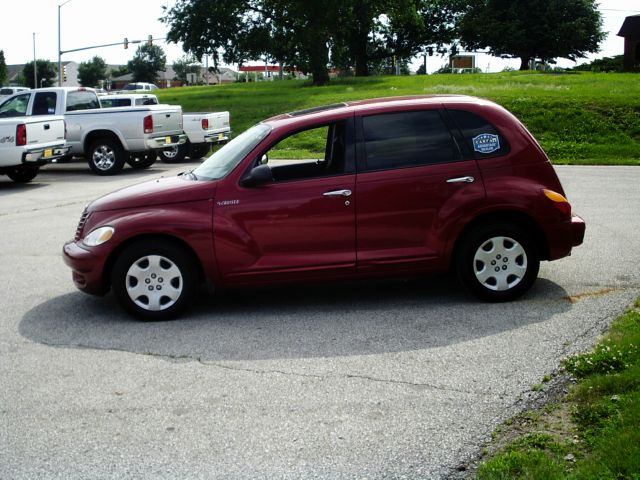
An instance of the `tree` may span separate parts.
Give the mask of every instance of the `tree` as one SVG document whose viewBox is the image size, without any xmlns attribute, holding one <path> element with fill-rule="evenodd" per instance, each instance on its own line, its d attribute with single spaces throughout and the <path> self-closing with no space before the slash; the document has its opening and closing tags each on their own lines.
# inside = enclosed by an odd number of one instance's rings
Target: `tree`
<svg viewBox="0 0 640 480">
<path fill-rule="evenodd" d="M 488 47 L 491 54 L 499 56 L 519 57 L 521 61 L 520 70 L 527 70 L 530 60 L 538 58 L 545 62 L 552 62 L 554 58 L 561 57 L 573 60 L 585 57 L 587 53 L 598 51 L 599 45 L 606 35 L 602 31 L 602 19 L 595 0 L 483 0 L 470 5 L 459 21 L 459 33 L 462 44 L 471 49 L 484 48 Z"/>
<path fill-rule="evenodd" d="M 37 77 L 38 85 L 34 85 L 34 62 L 32 61 L 24 65 L 22 74 L 26 85 L 31 88 L 45 87 L 49 87 L 54 85 L 57 78 L 57 68 L 51 61 L 39 59 L 36 61 Z"/>
<path fill-rule="evenodd" d="M 302 71 L 312 73 L 314 85 L 323 85 L 329 82 L 327 67 L 330 63 L 346 71 L 355 66 L 356 75 L 367 75 L 372 64 L 379 65 L 394 56 L 407 59 L 421 51 L 424 45 L 432 43 L 440 45 L 452 39 L 454 7 L 461 0 L 324 0 L 320 2 L 301 0 L 177 0 L 175 7 L 165 9 L 163 21 L 169 25 L 168 40 L 174 42 L 182 42 L 184 50 L 200 58 L 204 55 L 212 55 L 215 65 L 221 60 L 230 63 L 241 63 L 246 60 L 264 59 L 285 65 L 294 66 Z"/>
<path fill-rule="evenodd" d="M 4 51 L 0 49 L 0 86 L 2 86 L 6 84 L 8 79 L 8 71 L 4 55 Z"/>
<path fill-rule="evenodd" d="M 112 78 L 115 78 L 126 75 L 126 74 L 130 73 L 127 65 L 121 65 L 114 68 L 112 69 L 110 74 Z"/>
<path fill-rule="evenodd" d="M 156 45 L 150 45 L 146 43 L 138 47 L 133 59 L 129 61 L 127 65 L 128 69 L 133 75 L 133 82 L 140 82 L 155 83 L 159 72 L 166 70 L 166 56 L 162 48 Z"/>
<path fill-rule="evenodd" d="M 81 62 L 78 68 L 78 79 L 81 84 L 86 87 L 96 87 L 100 85 L 100 82 L 106 80 L 107 76 L 107 65 L 104 59 L 98 56 L 94 56 L 89 62 Z"/>
<path fill-rule="evenodd" d="M 189 74 L 198 74 L 201 69 L 201 65 L 197 61 L 192 55 L 186 55 L 174 62 L 173 67 L 176 74 L 176 79 L 181 81 L 184 84 L 189 84 L 188 80 Z"/>
</svg>

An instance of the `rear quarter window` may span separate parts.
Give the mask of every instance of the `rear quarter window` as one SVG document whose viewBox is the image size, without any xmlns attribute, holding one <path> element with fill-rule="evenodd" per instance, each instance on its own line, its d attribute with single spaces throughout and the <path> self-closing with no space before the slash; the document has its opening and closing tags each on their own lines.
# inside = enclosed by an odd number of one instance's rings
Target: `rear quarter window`
<svg viewBox="0 0 640 480">
<path fill-rule="evenodd" d="M 81 110 L 94 109 L 100 108 L 99 100 L 95 93 L 87 91 L 73 91 L 68 93 L 67 98 L 67 102 L 66 111 L 70 112 L 71 111 Z"/>
<path fill-rule="evenodd" d="M 508 143 L 502 134 L 490 122 L 480 115 L 466 110 L 448 110 L 449 114 L 460 131 L 464 139 L 465 144 L 471 155 L 477 159 L 490 158 L 507 154 L 509 151 L 509 147 Z"/>
</svg>

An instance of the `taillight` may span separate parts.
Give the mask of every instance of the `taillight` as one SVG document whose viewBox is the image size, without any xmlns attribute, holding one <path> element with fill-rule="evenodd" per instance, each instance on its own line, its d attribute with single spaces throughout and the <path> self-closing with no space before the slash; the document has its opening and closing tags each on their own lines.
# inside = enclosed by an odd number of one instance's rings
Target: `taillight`
<svg viewBox="0 0 640 480">
<path fill-rule="evenodd" d="M 572 208 L 568 200 L 562 195 L 554 191 L 544 189 L 543 192 L 546 197 L 552 202 L 555 207 L 565 215 L 570 216 L 572 211 Z"/>
<path fill-rule="evenodd" d="M 203 118 L 201 121 L 201 125 L 203 130 L 207 130 L 209 127 L 209 122 L 208 118 Z"/>
<path fill-rule="evenodd" d="M 18 124 L 16 130 L 16 145 L 18 146 L 22 146 L 27 145 L 27 132 L 26 125 L 24 124 Z"/>
<path fill-rule="evenodd" d="M 145 116 L 143 121 L 144 133 L 153 133 L 153 119 L 152 115 L 148 115 L 146 116 Z"/>
</svg>

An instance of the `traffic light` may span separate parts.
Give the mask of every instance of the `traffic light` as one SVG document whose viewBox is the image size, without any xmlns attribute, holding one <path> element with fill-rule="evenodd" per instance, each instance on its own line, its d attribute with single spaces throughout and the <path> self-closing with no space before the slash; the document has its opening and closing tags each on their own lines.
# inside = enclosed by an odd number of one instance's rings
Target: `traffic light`
<svg viewBox="0 0 640 480">
<path fill-rule="evenodd" d="M 123 42 L 124 48 L 124 49 L 128 49 L 128 42 L 129 44 L 128 38 L 125 37 Z"/>
<path fill-rule="evenodd" d="M 63 82 L 66 82 L 67 80 L 67 67 L 65 64 L 62 68 L 63 74 L 62 79 L 63 77 Z"/>
<path fill-rule="evenodd" d="M 148 36 L 147 44 L 148 46 L 152 46 L 153 42 L 152 34 Z"/>
</svg>

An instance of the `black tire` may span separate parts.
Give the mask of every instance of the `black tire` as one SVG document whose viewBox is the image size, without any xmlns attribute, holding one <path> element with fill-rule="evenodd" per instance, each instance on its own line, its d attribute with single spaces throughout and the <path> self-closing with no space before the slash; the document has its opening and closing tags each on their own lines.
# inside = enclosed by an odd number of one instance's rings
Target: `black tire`
<svg viewBox="0 0 640 480">
<path fill-rule="evenodd" d="M 493 302 L 509 301 L 518 298 L 531 288 L 537 277 L 540 263 L 538 251 L 528 231 L 516 225 L 502 223 L 476 227 L 466 234 L 457 252 L 456 263 L 457 274 L 462 284 L 471 292 L 483 300 Z"/>
<path fill-rule="evenodd" d="M 199 144 L 197 145 L 192 145 L 191 148 L 189 156 L 192 160 L 199 159 L 204 157 L 209 153 L 210 149 L 210 145 L 208 144 Z"/>
<path fill-rule="evenodd" d="M 157 158 L 157 151 L 153 150 L 149 152 L 144 152 L 132 155 L 125 162 L 130 165 L 134 169 L 145 169 L 150 167 L 156 162 Z"/>
<path fill-rule="evenodd" d="M 10 179 L 17 183 L 27 183 L 34 179 L 38 175 L 39 171 L 39 166 L 35 165 L 20 165 L 12 168 L 6 171 L 6 173 Z"/>
<path fill-rule="evenodd" d="M 183 144 L 173 147 L 169 147 L 158 151 L 159 156 L 162 161 L 166 163 L 178 163 L 183 162 L 187 154 L 189 148 L 188 144 Z"/>
<path fill-rule="evenodd" d="M 92 144 L 87 153 L 87 158 L 90 168 L 98 175 L 104 176 L 117 174 L 123 169 L 127 156 L 123 148 L 117 139 L 104 138 L 96 141 Z"/>
<path fill-rule="evenodd" d="M 162 239 L 151 239 L 134 243 L 121 253 L 115 262 L 112 272 L 112 286 L 116 297 L 123 308 L 141 320 L 165 320 L 174 318 L 189 306 L 195 293 L 197 281 L 196 267 L 190 254 L 178 245 Z M 151 296 L 146 292 L 152 292 Z"/>
</svg>

